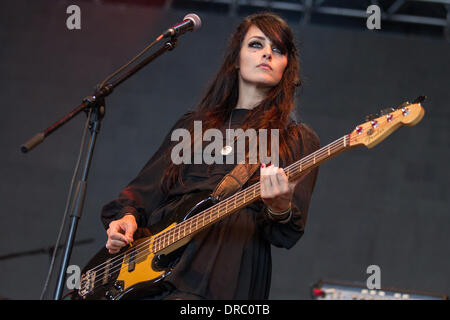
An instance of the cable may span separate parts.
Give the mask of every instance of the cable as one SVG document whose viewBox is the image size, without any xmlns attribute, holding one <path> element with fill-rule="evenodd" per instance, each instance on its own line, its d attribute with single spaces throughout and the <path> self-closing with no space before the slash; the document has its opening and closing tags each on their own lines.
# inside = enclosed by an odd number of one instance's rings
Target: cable
<svg viewBox="0 0 450 320">
<path fill-rule="evenodd" d="M 58 249 L 62 234 L 65 224 L 68 213 L 69 206 L 71 202 L 72 198 L 72 193 L 75 180 L 78 173 L 82 155 L 85 147 L 86 136 L 89 126 L 90 118 L 91 120 L 92 109 L 90 109 L 85 125 L 83 133 L 82 140 L 80 147 L 79 155 L 76 163 L 74 173 L 71 182 L 66 202 L 65 209 L 62 222 L 59 231 L 52 257 L 49 269 L 47 276 L 42 293 L 41 292 L 40 300 L 43 300 L 45 293 L 46 292 L 53 269 Z"/>
</svg>

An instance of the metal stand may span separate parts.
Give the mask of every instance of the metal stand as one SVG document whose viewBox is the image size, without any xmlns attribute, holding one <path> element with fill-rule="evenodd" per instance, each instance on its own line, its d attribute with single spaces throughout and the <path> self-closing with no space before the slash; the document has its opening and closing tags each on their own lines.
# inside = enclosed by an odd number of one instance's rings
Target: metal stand
<svg viewBox="0 0 450 320">
<path fill-rule="evenodd" d="M 71 112 L 43 132 L 37 134 L 23 145 L 21 147 L 21 151 L 26 153 L 44 140 L 49 135 L 82 111 L 87 111 L 90 117 L 89 121 L 90 125 L 91 137 L 90 142 L 85 159 L 82 176 L 78 183 L 73 202 L 70 227 L 64 252 L 64 256 L 61 265 L 57 285 L 54 296 L 54 300 L 60 300 L 63 294 L 66 272 L 70 259 L 79 221 L 81 218 L 86 195 L 88 176 L 94 150 L 96 139 L 99 133 L 102 119 L 105 113 L 105 97 L 112 93 L 113 89 L 129 78 L 149 63 L 167 51 L 171 51 L 176 47 L 177 41 L 177 37 L 172 37 L 161 48 L 125 73 L 113 82 L 98 88 L 94 94 L 84 99 L 82 104 L 81 104 Z"/>
<path fill-rule="evenodd" d="M 67 238 L 66 245 L 58 279 L 57 285 L 54 297 L 55 300 L 60 300 L 62 296 L 66 272 L 71 255 L 79 220 L 81 219 L 85 199 L 86 195 L 88 175 L 91 163 L 96 140 L 101 126 L 101 121 L 105 112 L 105 106 L 104 99 L 100 101 L 104 103 L 95 102 L 92 111 L 89 115 L 90 119 L 90 124 L 91 138 L 84 163 L 82 176 L 78 183 L 76 191 L 75 190 L 73 209 L 71 216 L 71 222 L 69 232 Z"/>
</svg>

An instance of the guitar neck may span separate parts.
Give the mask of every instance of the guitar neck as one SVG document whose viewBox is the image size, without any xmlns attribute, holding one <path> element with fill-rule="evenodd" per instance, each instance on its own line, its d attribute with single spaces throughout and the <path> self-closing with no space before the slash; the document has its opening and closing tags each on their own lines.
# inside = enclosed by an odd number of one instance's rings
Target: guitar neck
<svg viewBox="0 0 450 320">
<path fill-rule="evenodd" d="M 179 241 L 198 232 L 229 215 L 252 203 L 260 198 L 260 182 L 254 184 L 207 209 L 163 232 L 155 236 L 152 252 L 158 252 Z M 350 148 L 350 135 L 346 135 L 321 148 L 298 161 L 283 169 L 290 180 L 295 180 L 304 174 L 309 170 L 316 167 Z"/>
<path fill-rule="evenodd" d="M 294 163 L 283 169 L 290 180 L 296 180 L 301 176 L 307 171 L 318 166 L 350 148 L 350 135 L 346 135 L 323 147 Z"/>
</svg>

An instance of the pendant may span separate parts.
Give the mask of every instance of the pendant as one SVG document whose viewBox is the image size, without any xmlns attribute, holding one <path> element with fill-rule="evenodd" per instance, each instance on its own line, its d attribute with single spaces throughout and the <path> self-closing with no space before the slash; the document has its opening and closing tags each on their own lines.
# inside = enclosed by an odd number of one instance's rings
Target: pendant
<svg viewBox="0 0 450 320">
<path fill-rule="evenodd" d="M 223 156 L 229 155 L 232 151 L 232 147 L 228 145 L 226 145 L 220 150 L 222 151 L 220 151 Z"/>
</svg>

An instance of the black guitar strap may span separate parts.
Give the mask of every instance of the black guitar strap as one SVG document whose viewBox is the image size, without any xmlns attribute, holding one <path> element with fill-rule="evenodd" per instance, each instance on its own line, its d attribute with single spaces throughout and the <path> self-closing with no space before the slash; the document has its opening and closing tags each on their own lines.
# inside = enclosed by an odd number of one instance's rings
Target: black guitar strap
<svg viewBox="0 0 450 320">
<path fill-rule="evenodd" d="M 223 200 L 237 191 L 240 190 L 260 165 L 259 163 L 253 164 L 249 164 L 245 163 L 236 165 L 232 171 L 224 176 L 220 183 L 216 187 L 212 194 L 213 197 L 219 200 Z"/>
</svg>

